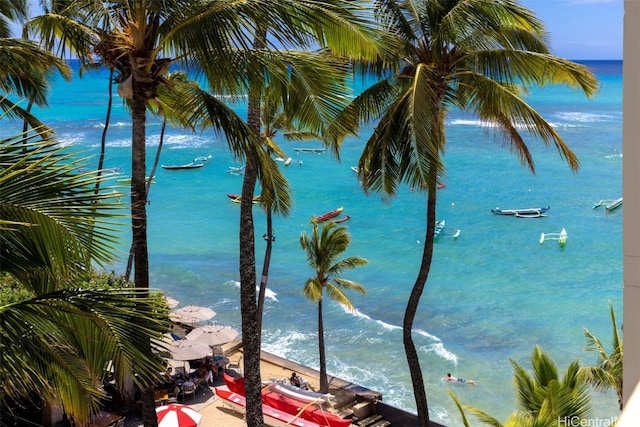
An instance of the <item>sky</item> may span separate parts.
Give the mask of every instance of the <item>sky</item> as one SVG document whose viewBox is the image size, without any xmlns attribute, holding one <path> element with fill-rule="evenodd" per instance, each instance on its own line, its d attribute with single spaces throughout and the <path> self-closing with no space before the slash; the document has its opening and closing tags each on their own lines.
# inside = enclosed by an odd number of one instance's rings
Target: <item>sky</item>
<svg viewBox="0 0 640 427">
<path fill-rule="evenodd" d="M 523 5 L 534 11 L 539 18 L 543 21 L 549 33 L 549 41 L 554 55 L 573 60 L 617 60 L 622 59 L 624 0 L 520 0 Z M 35 0 L 29 0 L 33 7 Z"/>
<path fill-rule="evenodd" d="M 571 60 L 601 60 L 622 59 L 624 0 L 521 0 L 521 4 L 534 11 L 539 18 L 543 21 L 549 33 L 549 42 L 553 54 Z"/>
</svg>

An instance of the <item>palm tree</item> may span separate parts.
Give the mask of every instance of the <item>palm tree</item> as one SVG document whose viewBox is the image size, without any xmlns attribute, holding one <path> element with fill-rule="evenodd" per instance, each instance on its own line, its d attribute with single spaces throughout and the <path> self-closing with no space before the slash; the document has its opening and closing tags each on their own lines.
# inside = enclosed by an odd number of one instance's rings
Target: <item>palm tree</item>
<svg viewBox="0 0 640 427">
<path fill-rule="evenodd" d="M 324 223 L 321 232 L 318 234 L 318 223 L 313 221 L 313 230 L 310 237 L 304 231 L 299 238 L 302 249 L 306 251 L 308 263 L 316 275 L 306 280 L 303 291 L 304 295 L 310 300 L 318 303 L 318 335 L 320 370 L 320 392 L 327 393 L 329 387 L 327 375 L 325 350 L 324 329 L 322 310 L 323 297 L 325 293 L 332 300 L 344 305 L 351 311 L 355 311 L 355 308 L 345 293 L 347 289 L 365 294 L 366 290 L 362 285 L 356 282 L 342 278 L 341 274 L 346 270 L 367 264 L 368 260 L 358 257 L 338 258 L 346 251 L 351 239 L 346 227 L 338 226 L 333 222 Z"/>
<path fill-rule="evenodd" d="M 0 307 L 0 375 L 3 391 L 0 396 L 3 418 L 30 406 L 34 391 L 43 399 L 59 401 L 77 421 L 86 420 L 91 413 L 95 413 L 105 395 L 99 386 L 105 377 L 105 366 L 111 361 L 117 383 L 122 384 L 126 373 L 133 372 L 137 383 L 143 384 L 154 379 L 161 366 L 157 357 L 146 344 L 166 330 L 168 321 L 153 299 L 142 298 L 139 291 L 126 289 L 92 290 L 80 286 L 80 281 L 91 272 L 94 264 L 103 265 L 113 262 L 117 239 L 114 235 L 118 228 L 114 211 L 118 207 L 110 193 L 94 194 L 95 177 L 93 173 L 77 174 L 76 170 L 85 163 L 52 142 L 39 140 L 38 129 L 0 142 L 0 273 L 11 275 L 23 288 L 22 299 Z"/>
<path fill-rule="evenodd" d="M 364 149 L 359 162 L 360 179 L 365 193 L 382 192 L 393 198 L 401 182 L 426 193 L 425 236 L 420 270 L 409 296 L 403 323 L 403 341 L 411 377 L 420 425 L 426 426 L 429 419 L 427 398 L 419 358 L 412 336 L 413 325 L 429 273 L 432 259 L 436 213 L 437 182 L 445 171 L 441 158 L 446 146 L 445 125 L 448 111 L 457 109 L 474 114 L 482 120 L 493 123 L 497 134 L 530 170 L 535 174 L 534 162 L 526 142 L 533 140 L 555 147 L 573 171 L 578 169 L 578 160 L 553 127 L 540 116 L 521 96 L 529 85 L 564 84 L 583 90 L 590 97 L 597 90 L 597 81 L 586 67 L 551 55 L 545 40 L 544 26 L 529 10 L 512 0 L 443 1 L 439 0 L 381 0 L 376 3 L 382 23 L 399 37 L 398 61 L 389 65 L 387 76 L 357 96 L 338 123 L 356 133 L 360 121 L 378 120 L 375 128 Z"/>
<path fill-rule="evenodd" d="M 276 143 L 275 139 L 279 131 L 285 140 L 305 140 L 316 139 L 321 140 L 322 136 L 312 132 L 299 129 L 300 123 L 295 123 L 295 118 L 288 116 L 282 108 L 282 104 L 278 102 L 277 91 L 272 90 L 272 86 L 266 86 L 260 115 L 261 129 L 261 136 L 265 148 L 268 154 L 280 156 L 284 158 L 286 155 Z M 266 242 L 265 252 L 258 296 L 257 310 L 258 330 L 261 331 L 264 303 L 268 279 L 271 254 L 275 236 L 273 232 L 272 217 L 272 211 L 267 207 L 265 209 L 267 230 L 263 237 Z"/>
<path fill-rule="evenodd" d="M 623 342 L 620 331 L 619 333 L 614 310 L 610 301 L 610 313 L 612 324 L 612 350 L 609 354 L 600 340 L 591 332 L 585 328 L 584 333 L 587 339 L 586 351 L 598 353 L 598 357 L 595 366 L 581 367 L 580 371 L 585 377 L 587 382 L 593 386 L 597 391 L 607 391 L 611 389 L 615 390 L 617 395 L 620 410 L 623 410 Z"/>
<path fill-rule="evenodd" d="M 513 360 L 509 360 L 514 368 L 514 380 L 518 402 L 518 407 L 503 424 L 488 414 L 476 408 L 461 405 L 454 393 L 449 391 L 450 395 L 459 409 L 465 426 L 471 426 L 462 409 L 470 411 L 485 424 L 497 427 L 539 427 L 563 424 L 568 425 L 580 425 L 587 415 L 590 407 L 590 396 L 588 392 L 588 385 L 580 373 L 580 365 L 576 360 L 570 364 L 562 378 L 559 377 L 557 366 L 548 355 L 536 346 L 531 356 L 531 363 L 533 371 L 533 377 L 523 367 Z"/>
<path fill-rule="evenodd" d="M 255 262 L 253 223 L 251 200 L 258 178 L 262 184 L 264 201 L 271 204 L 274 211 L 286 211 L 286 183 L 275 163 L 262 149 L 255 118 L 264 79 L 304 82 L 304 88 L 288 93 L 294 106 L 311 104 L 317 107 L 300 110 L 299 116 L 333 115 L 340 105 L 337 72 L 347 71 L 347 62 L 343 60 L 341 67 L 330 67 L 324 52 L 278 52 L 272 45 L 307 47 L 331 47 L 334 53 L 344 58 L 374 57 L 380 50 L 359 4 L 343 0 L 320 1 L 254 0 L 241 2 L 181 0 L 158 2 L 146 0 L 95 2 L 78 0 L 66 5 L 71 10 L 82 10 L 84 22 L 98 34 L 94 50 L 108 67 L 117 70 L 120 96 L 130 101 L 132 120 L 132 170 L 131 193 L 132 237 L 134 251 L 134 280 L 137 287 L 147 288 L 149 284 L 145 192 L 145 159 L 146 109 L 149 101 L 156 98 L 160 87 L 167 85 L 165 76 L 172 62 L 181 62 L 207 77 L 211 93 L 236 95 L 248 92 L 252 109 L 247 126 L 220 102 L 208 102 L 204 105 L 210 125 L 225 133 L 233 154 L 247 163 L 242 192 L 240 242 L 240 262 L 242 330 L 247 378 L 247 420 L 250 425 L 262 424 L 259 373 L 259 335 L 256 327 Z M 270 28 L 269 49 L 253 49 L 256 28 Z M 145 409 L 145 425 L 153 425 L 150 404 Z M 50 27 L 73 32 L 64 35 L 78 35 L 76 26 Z M 313 92 L 312 102 L 304 99 L 306 91 Z M 150 390 L 145 390 L 145 403 L 150 403 Z M 83 34 L 78 37 L 79 43 L 90 39 Z M 317 58 L 315 62 L 306 61 L 311 57 Z M 317 96 L 329 93 L 334 97 Z"/>
</svg>

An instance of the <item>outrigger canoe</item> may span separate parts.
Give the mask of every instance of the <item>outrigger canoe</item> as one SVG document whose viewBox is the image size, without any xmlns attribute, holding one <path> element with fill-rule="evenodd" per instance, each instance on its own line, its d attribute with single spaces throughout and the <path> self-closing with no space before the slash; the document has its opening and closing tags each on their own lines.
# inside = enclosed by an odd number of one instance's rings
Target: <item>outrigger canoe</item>
<svg viewBox="0 0 640 427">
<path fill-rule="evenodd" d="M 242 196 L 238 194 L 228 193 L 227 192 L 227 196 L 232 202 L 236 203 L 240 203 L 242 199 Z M 255 195 L 257 196 L 253 196 L 253 200 L 252 203 L 254 204 L 259 203 L 260 199 L 260 195 Z"/>
<path fill-rule="evenodd" d="M 204 165 L 204 163 L 192 163 L 194 162 L 182 165 L 161 165 L 162 168 L 166 170 L 184 170 L 202 168 Z"/>
<path fill-rule="evenodd" d="M 335 209 L 317 217 L 314 222 L 320 223 L 328 220 L 337 216 L 343 211 L 343 207 L 338 207 L 340 208 Z"/>
<path fill-rule="evenodd" d="M 265 388 L 262 392 L 262 399 L 263 403 L 271 407 L 290 414 L 297 415 L 304 419 L 324 426 L 335 427 L 348 427 L 352 425 L 351 420 L 342 418 L 335 414 L 315 405 L 315 404 L 298 400 Z M 225 383 L 229 390 L 242 396 L 245 394 L 244 377 L 233 377 L 225 373 L 223 375 Z"/>
<path fill-rule="evenodd" d="M 491 210 L 492 214 L 498 215 L 527 216 L 541 216 L 549 210 L 550 206 L 545 207 L 535 208 L 513 209 L 504 209 L 496 208 Z"/>
<path fill-rule="evenodd" d="M 265 424 L 271 427 L 284 427 L 288 426 L 301 427 L 321 427 L 321 424 L 316 423 L 271 407 L 263 403 L 262 408 Z M 221 397 L 223 405 L 241 414 L 245 414 L 246 410 L 246 401 L 245 397 L 237 393 L 219 388 L 215 388 L 216 396 Z"/>
</svg>

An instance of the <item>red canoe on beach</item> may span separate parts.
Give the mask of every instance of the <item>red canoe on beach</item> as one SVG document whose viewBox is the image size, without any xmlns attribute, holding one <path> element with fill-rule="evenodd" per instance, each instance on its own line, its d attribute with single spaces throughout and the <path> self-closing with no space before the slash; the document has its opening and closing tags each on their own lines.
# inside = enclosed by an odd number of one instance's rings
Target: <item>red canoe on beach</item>
<svg viewBox="0 0 640 427">
<path fill-rule="evenodd" d="M 340 208 L 335 209 L 317 217 L 314 221 L 318 223 L 326 221 L 337 216 L 342 212 L 343 208 L 344 207 L 340 207 Z"/>
<path fill-rule="evenodd" d="M 304 419 L 324 426 L 335 427 L 347 427 L 351 425 L 351 420 L 342 418 L 335 414 L 325 410 L 308 402 L 302 402 L 267 389 L 262 390 L 262 397 L 263 403 L 271 407 L 284 412 L 295 415 L 299 414 Z M 244 396 L 245 392 L 244 385 L 244 377 L 233 377 L 225 373 L 223 375 L 225 383 L 230 390 L 235 393 Z"/>
<path fill-rule="evenodd" d="M 285 427 L 289 426 L 300 427 L 326 427 L 326 426 L 299 417 L 271 407 L 269 405 L 263 404 L 262 406 L 265 424 L 272 427 Z M 216 395 L 222 399 L 223 405 L 227 406 L 239 413 L 244 414 L 246 404 L 245 397 L 233 392 L 219 388 L 215 388 Z"/>
</svg>

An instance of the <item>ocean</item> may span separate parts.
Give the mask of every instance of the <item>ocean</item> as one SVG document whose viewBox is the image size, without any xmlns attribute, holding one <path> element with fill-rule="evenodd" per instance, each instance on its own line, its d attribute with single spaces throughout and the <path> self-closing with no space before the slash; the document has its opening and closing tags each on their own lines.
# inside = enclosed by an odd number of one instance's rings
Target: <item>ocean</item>
<svg viewBox="0 0 640 427">
<path fill-rule="evenodd" d="M 452 388 L 463 404 L 478 407 L 503 422 L 516 407 L 511 359 L 530 369 L 530 355 L 537 344 L 563 369 L 575 358 L 585 365 L 595 364 L 596 355 L 583 351 L 585 327 L 609 344 L 611 336 L 609 301 L 622 322 L 622 207 L 609 213 L 595 203 L 622 197 L 622 61 L 588 61 L 602 83 L 600 92 L 592 101 L 565 87 L 534 88 L 527 100 L 552 123 L 581 161 L 580 171 L 574 174 L 553 149 L 531 142 L 537 173 L 533 175 L 490 134 L 490 128 L 473 117 L 452 112 L 447 122 L 446 187 L 439 190 L 437 214 L 448 226 L 436 242 L 432 268 L 415 322 L 414 339 L 420 354 L 432 419 L 452 427 L 463 425 L 447 390 Z M 403 350 L 401 327 L 406 303 L 418 271 L 425 226 L 426 196 L 403 186 L 396 198 L 388 200 L 378 195 L 365 196 L 351 167 L 356 165 L 364 143 L 372 128 L 345 142 L 339 162 L 329 154 L 295 153 L 294 147 L 321 147 L 320 142 L 294 143 L 278 140 L 293 161 L 282 169 L 292 186 L 294 206 L 290 216 L 274 218 L 274 244 L 263 325 L 263 350 L 318 369 L 317 306 L 302 295 L 303 284 L 313 273 L 299 244 L 300 233 L 311 231 L 310 218 L 343 206 L 352 242 L 345 256 L 355 255 L 366 258 L 370 264 L 345 273 L 345 277 L 365 285 L 368 294 L 349 294 L 357 310 L 355 314 L 328 300 L 324 305 L 328 373 L 381 392 L 386 403 L 415 412 L 410 378 Z M 148 228 L 151 284 L 182 303 L 209 306 L 217 312 L 214 322 L 240 328 L 238 257 L 239 204 L 231 203 L 225 194 L 241 192 L 242 175 L 229 174 L 229 168 L 240 166 L 222 140 L 211 132 L 194 134 L 169 127 L 161 156 L 161 164 L 184 164 L 200 156 L 212 156 L 202 169 L 175 172 L 159 168 L 150 192 Z M 87 168 L 96 168 L 106 110 L 108 73 L 104 70 L 54 84 L 48 109 L 36 109 L 37 116 L 55 129 L 60 142 L 88 158 Z M 107 144 L 105 168 L 119 168 L 118 179 L 130 176 L 130 118 L 120 99 L 116 98 Z M 593 393 L 593 417 L 606 418 L 618 415 L 615 393 Z M 524 218 L 493 215 L 490 210 L 551 206 L 546 218 Z M 254 209 L 258 276 L 264 251 L 265 214 Z M 160 121 L 150 116 L 147 129 L 149 171 L 159 142 Z M 122 232 L 121 261 L 106 269 L 123 273 L 131 233 L 125 225 Z M 564 227 L 569 235 L 565 247 L 550 239 L 540 244 L 541 234 L 559 233 Z M 478 386 L 450 384 L 441 380 L 447 373 L 478 381 Z M 112 180 L 113 191 L 123 192 L 123 212 L 128 212 L 127 186 Z M 13 131 L 6 120 L 0 134 L 7 135 Z M 240 103 L 233 107 L 246 118 L 246 107 Z M 458 228 L 458 238 L 449 235 Z"/>
</svg>

